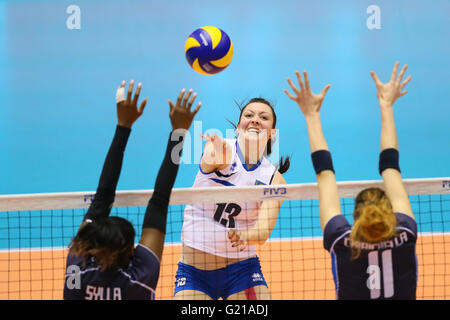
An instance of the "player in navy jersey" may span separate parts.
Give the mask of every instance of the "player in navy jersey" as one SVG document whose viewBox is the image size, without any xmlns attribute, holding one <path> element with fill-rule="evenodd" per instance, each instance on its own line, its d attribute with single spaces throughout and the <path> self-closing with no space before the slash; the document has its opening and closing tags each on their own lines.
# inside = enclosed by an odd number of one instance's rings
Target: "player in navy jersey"
<svg viewBox="0 0 450 320">
<path fill-rule="evenodd" d="M 138 109 L 137 104 L 141 88 L 140 83 L 132 100 L 132 96 L 134 81 L 130 82 L 126 98 L 125 96 L 125 80 L 116 93 L 118 122 L 113 140 L 105 160 L 95 196 L 75 237 L 71 242 L 67 259 L 64 292 L 64 299 L 110 300 L 133 299 L 154 299 L 157 285 L 166 229 L 167 214 L 170 195 L 177 174 L 180 154 L 179 144 L 183 142 L 184 134 L 189 128 L 195 115 L 199 110 L 201 103 L 191 112 L 191 107 L 196 97 L 195 92 L 190 99 L 192 91 L 185 96 L 184 88 L 178 97 L 176 105 L 169 101 L 172 130 L 168 142 L 165 156 L 157 176 L 153 194 L 148 204 L 143 221 L 141 238 L 138 245 L 134 246 L 135 231 L 131 223 L 125 219 L 118 217 L 109 217 L 114 200 L 117 183 L 120 175 L 125 148 L 134 122 L 142 115 L 147 99 L 143 100 Z M 172 153 L 177 145 L 179 152 Z M 176 132 L 176 138 L 171 136 Z"/>
<path fill-rule="evenodd" d="M 408 196 L 403 184 L 399 166 L 398 143 L 393 113 L 393 103 L 408 92 L 402 90 L 410 80 L 411 76 L 402 81 L 407 65 L 403 67 L 398 76 L 398 61 L 393 69 L 390 81 L 385 84 L 381 83 L 376 74 L 371 72 L 376 85 L 381 115 L 381 132 L 379 170 L 384 182 L 384 191 L 378 188 L 370 188 L 361 191 L 355 199 L 354 222 L 352 227 L 341 213 L 340 202 L 331 156 L 322 131 L 320 116 L 320 109 L 329 85 L 318 95 L 311 92 L 306 72 L 304 72 L 304 85 L 300 74 L 296 71 L 300 90 L 288 79 L 290 85 L 295 95 L 285 90 L 286 94 L 298 104 L 306 120 L 313 165 L 316 172 L 319 191 L 320 222 L 324 236 L 324 248 L 330 252 L 337 299 L 416 299 L 417 265 L 416 254 L 417 226 L 413 215 Z"/>
</svg>

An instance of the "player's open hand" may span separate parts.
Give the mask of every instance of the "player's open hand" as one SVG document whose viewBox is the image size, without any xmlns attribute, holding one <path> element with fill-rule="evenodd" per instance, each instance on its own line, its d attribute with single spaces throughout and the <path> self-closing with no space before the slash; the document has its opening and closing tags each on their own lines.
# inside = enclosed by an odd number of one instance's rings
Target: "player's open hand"
<svg viewBox="0 0 450 320">
<path fill-rule="evenodd" d="M 201 106 L 201 102 L 198 103 L 195 110 L 191 111 L 191 108 L 198 94 L 193 92 L 191 88 L 185 96 L 185 89 L 182 89 L 177 99 L 175 106 L 172 101 L 168 100 L 170 108 L 170 114 L 169 114 L 173 130 L 179 129 L 183 129 L 187 130 L 189 129 L 196 114 L 199 110 Z"/>
<path fill-rule="evenodd" d="M 288 90 L 283 90 L 289 98 L 297 103 L 305 117 L 312 115 L 318 114 L 320 110 L 323 101 L 327 92 L 331 85 L 326 85 L 320 94 L 315 94 L 311 91 L 308 76 L 306 72 L 307 71 L 303 71 L 304 79 L 304 85 L 300 73 L 296 71 L 299 87 L 300 85 L 300 90 L 294 85 L 291 79 L 287 78 L 287 81 L 296 95 L 292 95 Z"/>
<path fill-rule="evenodd" d="M 409 91 L 402 91 L 406 85 L 411 79 L 413 77 L 409 76 L 402 82 L 404 74 L 408 67 L 407 65 L 404 65 L 400 72 L 400 73 L 397 77 L 399 62 L 396 62 L 393 69 L 390 80 L 389 82 L 385 84 L 381 82 L 375 72 L 371 71 L 370 73 L 376 85 L 377 91 L 377 97 L 382 107 L 386 106 L 388 107 L 392 107 L 395 101 L 400 97 L 406 94 Z"/>
<path fill-rule="evenodd" d="M 230 158 L 231 152 L 230 147 L 222 137 L 219 137 L 216 133 L 212 136 L 208 134 L 205 135 L 201 134 L 199 135 L 205 140 L 211 142 L 212 148 L 208 148 L 203 155 L 203 159 L 207 165 L 222 164 L 228 164 L 230 161 L 229 156 Z"/>
<path fill-rule="evenodd" d="M 116 100 L 118 121 L 118 125 L 126 127 L 131 128 L 134 122 L 142 115 L 147 102 L 149 98 L 145 98 L 141 104 L 138 109 L 137 105 L 140 93 L 142 87 L 142 83 L 139 83 L 133 99 L 132 98 L 133 88 L 134 84 L 134 80 L 131 80 L 127 93 L 127 95 L 125 98 L 125 87 L 126 83 L 124 80 L 117 90 L 116 95 Z"/>
</svg>

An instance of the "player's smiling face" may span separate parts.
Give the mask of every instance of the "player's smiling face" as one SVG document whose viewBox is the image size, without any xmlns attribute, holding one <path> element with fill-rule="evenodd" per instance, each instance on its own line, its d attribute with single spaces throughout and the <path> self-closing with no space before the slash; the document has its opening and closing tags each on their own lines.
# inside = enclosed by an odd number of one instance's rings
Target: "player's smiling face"
<svg viewBox="0 0 450 320">
<path fill-rule="evenodd" d="M 242 114 L 239 122 L 237 125 L 237 130 L 239 136 L 243 135 L 248 141 L 254 140 L 267 142 L 271 135 L 272 127 L 273 129 L 274 118 L 273 113 L 271 109 L 267 104 L 259 102 L 254 102 L 247 105 L 242 112 Z"/>
</svg>

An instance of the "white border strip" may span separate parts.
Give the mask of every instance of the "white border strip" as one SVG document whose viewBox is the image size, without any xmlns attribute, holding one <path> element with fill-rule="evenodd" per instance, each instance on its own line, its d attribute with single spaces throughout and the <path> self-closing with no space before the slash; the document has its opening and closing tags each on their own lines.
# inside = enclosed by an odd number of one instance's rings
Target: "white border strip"
<svg viewBox="0 0 450 320">
<path fill-rule="evenodd" d="M 68 247 L 38 247 L 36 248 L 28 248 L 6 249 L 0 249 L 0 254 L 8 253 L 12 253 L 25 252 L 23 253 L 32 252 L 56 251 L 68 250 Z M 310 241 L 323 241 L 323 236 L 307 236 L 305 237 L 270 238 L 265 242 L 274 242 L 272 243 L 281 242 L 287 242 Z M 450 236 L 450 232 L 420 232 L 417 237 L 442 236 Z M 163 246 L 180 246 L 183 244 L 180 242 L 166 242 Z"/>
<path fill-rule="evenodd" d="M 170 205 L 179 205 L 192 203 L 223 202 L 244 202 L 249 200 L 258 201 L 281 199 L 280 200 L 318 199 L 318 192 L 317 183 L 259 186 L 214 187 L 210 188 L 184 188 L 172 189 Z M 85 192 L 53 193 L 6 195 L 0 195 L 0 211 L 20 211 L 88 208 L 95 193 L 90 190 Z M 450 194 L 450 176 L 441 178 L 409 179 L 402 180 L 409 195 L 436 194 Z M 132 190 L 130 191 L 117 191 L 114 205 L 115 207 L 146 206 L 154 190 Z M 378 187 L 383 188 L 383 182 L 379 180 L 370 180 L 366 181 L 354 181 L 338 182 L 340 198 L 354 198 L 362 189 L 370 187 Z"/>
</svg>

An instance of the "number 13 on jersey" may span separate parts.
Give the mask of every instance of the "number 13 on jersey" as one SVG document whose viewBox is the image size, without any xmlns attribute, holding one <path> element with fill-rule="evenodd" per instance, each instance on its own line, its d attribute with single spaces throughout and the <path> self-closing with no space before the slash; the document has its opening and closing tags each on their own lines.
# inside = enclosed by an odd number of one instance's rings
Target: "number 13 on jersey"
<svg viewBox="0 0 450 320">
<path fill-rule="evenodd" d="M 214 216 L 214 220 L 218 222 L 224 226 L 230 228 L 235 228 L 235 220 L 234 218 L 240 213 L 242 209 L 238 204 L 232 203 L 218 203 L 217 206 L 218 206 L 215 212 Z"/>
</svg>

